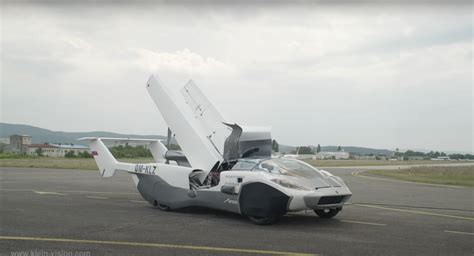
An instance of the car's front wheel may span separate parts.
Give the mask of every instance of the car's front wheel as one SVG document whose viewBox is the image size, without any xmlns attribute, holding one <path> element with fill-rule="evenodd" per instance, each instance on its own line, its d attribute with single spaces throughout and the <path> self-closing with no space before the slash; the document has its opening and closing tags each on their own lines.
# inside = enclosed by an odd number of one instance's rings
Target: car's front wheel
<svg viewBox="0 0 474 256">
<path fill-rule="evenodd" d="M 321 218 L 331 218 L 337 215 L 342 209 L 343 208 L 336 208 L 334 209 L 328 209 L 314 210 L 315 213 Z"/>
<path fill-rule="evenodd" d="M 260 225 L 269 225 L 274 223 L 279 219 L 276 217 L 265 217 L 251 216 L 247 216 L 250 221 L 255 224 Z"/>
</svg>

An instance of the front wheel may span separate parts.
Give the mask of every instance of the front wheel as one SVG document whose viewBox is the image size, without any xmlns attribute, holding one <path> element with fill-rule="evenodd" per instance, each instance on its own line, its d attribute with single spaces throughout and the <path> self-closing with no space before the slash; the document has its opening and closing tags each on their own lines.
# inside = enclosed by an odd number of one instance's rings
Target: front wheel
<svg viewBox="0 0 474 256">
<path fill-rule="evenodd" d="M 331 218 L 335 216 L 340 212 L 342 208 L 337 208 L 335 209 L 328 209 L 314 210 L 315 213 L 321 218 Z"/>
<path fill-rule="evenodd" d="M 248 219 L 253 223 L 259 225 L 269 225 L 274 223 L 279 219 L 276 217 L 264 217 L 252 216 L 248 216 Z"/>
</svg>

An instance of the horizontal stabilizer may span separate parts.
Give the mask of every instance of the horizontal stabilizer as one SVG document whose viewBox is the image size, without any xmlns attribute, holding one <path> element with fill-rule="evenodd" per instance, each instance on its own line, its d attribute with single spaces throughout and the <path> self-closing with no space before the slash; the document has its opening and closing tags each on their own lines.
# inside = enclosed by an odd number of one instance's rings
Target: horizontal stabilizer
<svg viewBox="0 0 474 256">
<path fill-rule="evenodd" d="M 166 147 L 159 139 L 152 139 L 130 138 L 119 138 L 105 137 L 101 137 L 100 140 L 102 141 L 106 141 L 118 143 L 131 143 L 145 145 L 149 145 L 148 147 L 156 163 L 161 163 L 165 162 L 165 155 L 168 149 Z M 100 139 L 96 137 L 85 137 L 80 139 L 78 139 L 83 141 L 86 140 L 90 140 Z"/>
</svg>

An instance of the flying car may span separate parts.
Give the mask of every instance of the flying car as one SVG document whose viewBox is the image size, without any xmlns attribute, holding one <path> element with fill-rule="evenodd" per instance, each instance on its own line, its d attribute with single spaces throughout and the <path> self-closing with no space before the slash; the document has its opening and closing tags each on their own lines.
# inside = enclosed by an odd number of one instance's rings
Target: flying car
<svg viewBox="0 0 474 256">
<path fill-rule="evenodd" d="M 155 139 L 109 138 L 88 137 L 79 139 L 88 142 L 102 178 L 112 177 L 117 170 L 129 173 L 142 197 L 151 204 L 162 210 L 173 210 L 188 207 L 197 206 L 237 213 L 247 217 L 251 222 L 261 225 L 271 224 L 286 213 L 312 209 L 320 218 L 332 218 L 339 213 L 352 194 L 341 178 L 323 170 L 319 170 L 300 160 L 281 157 L 272 157 L 272 140 L 270 127 L 241 126 L 224 118 L 191 79 L 185 86 L 178 90 L 165 86 L 155 75 L 151 75 L 146 84 L 146 89 L 158 108 L 182 151 L 169 150 L 161 140 Z M 115 142 L 146 144 L 154 159 L 154 163 L 135 164 L 117 161 L 105 144 L 109 142 Z"/>
</svg>

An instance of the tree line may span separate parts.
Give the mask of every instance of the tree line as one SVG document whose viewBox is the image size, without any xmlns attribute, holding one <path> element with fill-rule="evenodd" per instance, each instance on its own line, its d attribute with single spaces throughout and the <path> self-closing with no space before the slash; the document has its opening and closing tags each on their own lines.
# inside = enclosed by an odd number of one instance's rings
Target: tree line
<svg viewBox="0 0 474 256">
<path fill-rule="evenodd" d="M 435 151 L 431 151 L 427 153 L 417 151 L 409 150 L 408 150 L 404 152 L 400 152 L 399 153 L 398 148 L 394 155 L 397 157 L 409 158 L 410 157 L 421 157 L 425 159 L 428 159 L 442 157 L 449 157 L 450 159 L 465 160 L 474 160 L 474 155 L 470 154 L 458 154 L 460 153 L 452 154 L 447 154 L 443 152 Z"/>
<path fill-rule="evenodd" d="M 291 151 L 292 154 L 316 154 L 321 152 L 321 147 L 319 143 L 315 148 L 311 146 L 299 146 L 294 150 Z M 338 146 L 336 150 L 339 152 L 343 151 L 343 148 L 340 146 Z"/>
<path fill-rule="evenodd" d="M 114 157 L 119 158 L 135 158 L 148 157 L 152 157 L 152 155 L 149 149 L 142 145 L 132 146 L 131 146 L 127 143 L 124 145 L 114 146 L 109 148 L 110 151 Z M 180 146 L 176 144 L 170 144 L 170 150 L 180 150 Z"/>
</svg>

